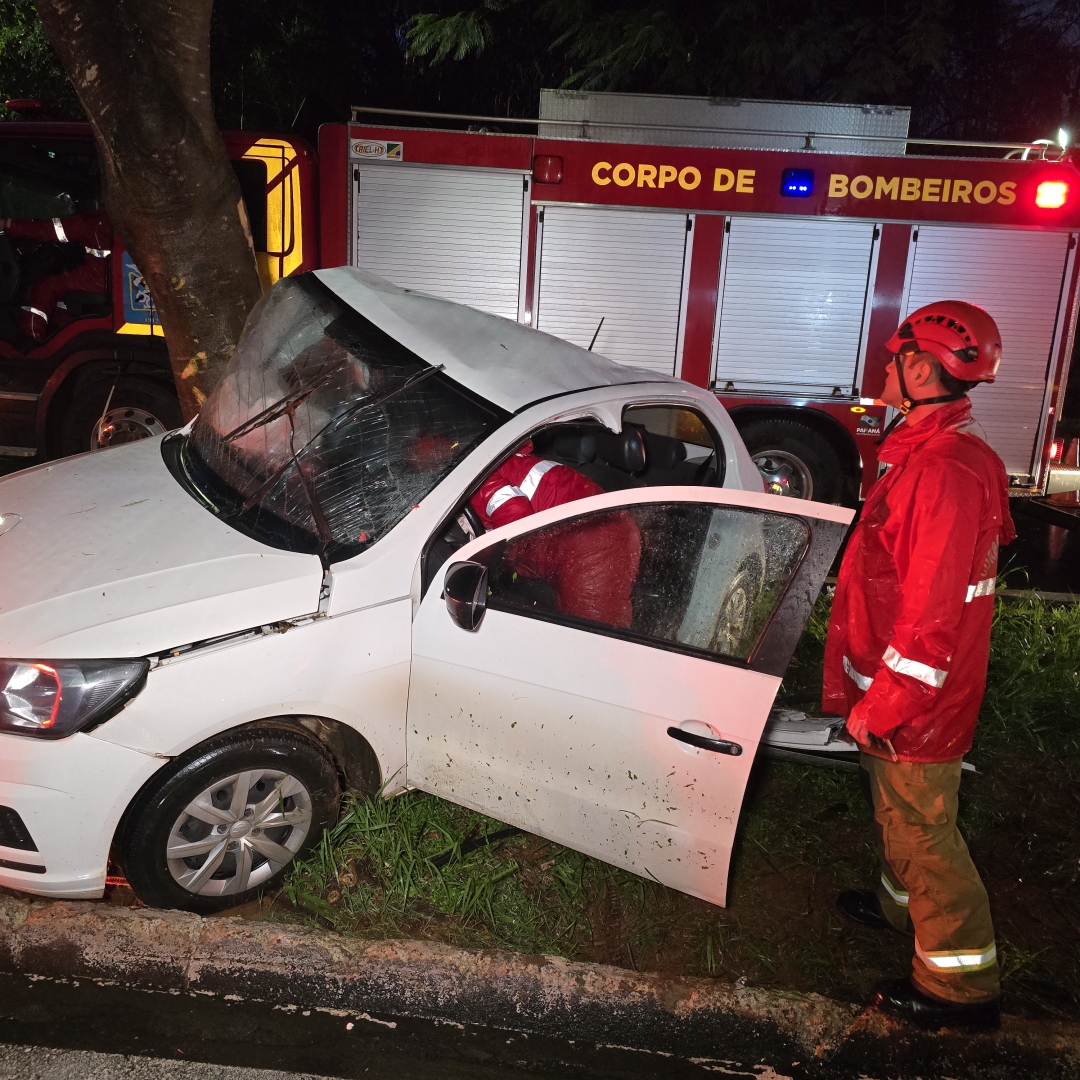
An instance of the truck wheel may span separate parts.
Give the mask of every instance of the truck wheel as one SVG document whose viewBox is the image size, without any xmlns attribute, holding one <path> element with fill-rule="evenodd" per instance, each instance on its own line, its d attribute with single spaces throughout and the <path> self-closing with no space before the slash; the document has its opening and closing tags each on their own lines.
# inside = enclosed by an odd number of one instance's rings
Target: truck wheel
<svg viewBox="0 0 1080 1080">
<path fill-rule="evenodd" d="M 335 767 L 319 745 L 301 734 L 270 727 L 227 733 L 196 748 L 169 764 L 147 784 L 126 815 L 120 847 L 121 862 L 135 894 L 148 905 L 207 913 L 242 904 L 264 889 L 274 887 L 296 860 L 305 858 L 319 843 L 325 831 L 336 819 L 341 792 Z"/>
<path fill-rule="evenodd" d="M 136 441 L 164 433 L 182 425 L 183 421 L 178 400 L 172 387 L 156 379 L 134 376 L 125 376 L 117 380 L 109 379 L 96 380 L 79 389 L 63 417 L 59 437 L 60 455 L 66 456 Z"/>
<path fill-rule="evenodd" d="M 758 419 L 747 423 L 739 429 L 750 456 L 760 471 L 768 492 L 796 498 L 813 499 L 819 502 L 841 504 L 844 500 L 846 480 L 840 456 L 826 437 L 809 425 L 786 419 Z"/>
</svg>

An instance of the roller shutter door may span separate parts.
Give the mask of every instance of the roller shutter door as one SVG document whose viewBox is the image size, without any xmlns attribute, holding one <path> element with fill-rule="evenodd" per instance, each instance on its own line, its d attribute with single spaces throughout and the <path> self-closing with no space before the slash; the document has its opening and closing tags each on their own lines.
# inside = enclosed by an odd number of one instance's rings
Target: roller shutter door
<svg viewBox="0 0 1080 1080">
<path fill-rule="evenodd" d="M 1041 420 L 1048 368 L 1054 339 L 1069 242 L 1068 234 L 941 226 L 921 226 L 918 231 L 905 312 L 942 299 L 964 300 L 986 307 L 997 323 L 1002 336 L 1003 359 L 995 383 L 972 390 L 973 413 L 1011 475 L 1030 475 Z"/>
<path fill-rule="evenodd" d="M 540 254 L 539 287 L 535 305 L 537 328 L 587 348 L 603 317 L 603 322 L 594 351 L 623 364 L 670 375 L 675 371 L 688 217 L 683 214 L 550 206 L 545 207 Z"/>
<path fill-rule="evenodd" d="M 356 227 L 355 266 L 373 271 L 401 287 L 421 291 L 517 320 L 522 246 L 523 174 L 368 163 L 359 165 L 354 220 Z"/>
<path fill-rule="evenodd" d="M 852 393 L 858 361 L 875 227 L 871 222 L 731 218 L 726 239 L 726 264 L 720 308 L 715 374 L 716 386 L 744 390 L 830 394 L 837 386 L 844 394 Z"/>
</svg>

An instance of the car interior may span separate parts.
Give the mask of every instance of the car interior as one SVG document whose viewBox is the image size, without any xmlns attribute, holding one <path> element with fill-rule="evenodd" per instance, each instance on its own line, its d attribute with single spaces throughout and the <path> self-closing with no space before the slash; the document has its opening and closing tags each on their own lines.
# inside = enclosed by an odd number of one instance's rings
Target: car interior
<svg viewBox="0 0 1080 1080">
<path fill-rule="evenodd" d="M 531 434 L 535 454 L 576 469 L 607 492 L 634 488 L 662 486 L 722 486 L 724 479 L 725 456 L 721 440 L 707 420 L 695 410 L 681 405 L 660 403 L 628 406 L 623 410 L 623 431 L 614 433 L 596 419 L 585 419 L 547 425 Z M 468 500 L 488 474 L 481 477 L 434 534 L 423 554 L 422 586 L 424 593 L 453 553 L 486 530 Z M 519 443 L 509 448 L 494 468 L 516 450 Z"/>
</svg>

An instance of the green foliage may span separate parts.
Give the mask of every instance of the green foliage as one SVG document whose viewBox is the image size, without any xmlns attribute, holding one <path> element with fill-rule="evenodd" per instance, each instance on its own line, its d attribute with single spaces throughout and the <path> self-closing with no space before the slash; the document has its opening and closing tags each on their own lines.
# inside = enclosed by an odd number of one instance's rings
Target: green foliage
<svg viewBox="0 0 1080 1080">
<path fill-rule="evenodd" d="M 463 843 L 501 830 L 502 824 L 467 809 L 412 791 L 391 799 L 350 800 L 342 819 L 311 859 L 296 868 L 282 888 L 286 899 L 317 921 L 363 934 L 433 936 L 461 944 L 507 948 L 572 956 L 591 931 L 589 905 L 609 889 L 625 895 L 621 907 L 633 913 L 626 928 L 632 944 L 644 949 L 663 935 L 665 889 L 575 852 L 529 836 L 518 836 L 459 857 Z M 454 857 L 444 866 L 436 866 L 434 859 L 450 852 Z"/>
<path fill-rule="evenodd" d="M 407 55 L 411 58 L 424 58 L 432 65 L 437 65 L 449 56 L 458 62 L 471 55 L 479 56 L 492 41 L 494 34 L 490 18 L 493 13 L 500 12 L 517 4 L 520 0 L 483 0 L 482 6 L 472 11 L 443 15 L 432 13 L 421 13 L 412 17 L 406 25 L 405 33 L 408 43 Z"/>
<path fill-rule="evenodd" d="M 997 599 L 986 692 L 977 733 L 976 751 L 1001 752 L 1023 743 L 1041 753 L 1073 758 L 1080 757 L 1080 604 L 1051 604 L 1032 592 L 1016 599 Z"/>
<path fill-rule="evenodd" d="M 81 109 L 73 89 L 56 56 L 31 0 L 0 0 L 0 101 L 21 98 L 39 99 L 48 108 L 81 117 Z M 0 119 L 16 119 L 18 115 L 0 106 Z"/>
</svg>

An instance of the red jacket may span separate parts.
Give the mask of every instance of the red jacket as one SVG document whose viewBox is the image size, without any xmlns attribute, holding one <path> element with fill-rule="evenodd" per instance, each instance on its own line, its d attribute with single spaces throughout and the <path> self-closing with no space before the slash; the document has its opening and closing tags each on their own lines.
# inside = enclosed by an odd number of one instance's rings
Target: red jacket
<svg viewBox="0 0 1080 1080">
<path fill-rule="evenodd" d="M 555 587 L 555 610 L 591 622 L 624 629 L 632 625 L 632 591 L 639 567 L 641 540 L 637 525 L 629 513 L 610 513 L 514 540 L 507 556 L 515 571 L 525 577 L 545 581 Z M 489 530 L 548 508 L 602 493 L 604 489 L 572 468 L 533 455 L 531 442 L 527 442 L 485 480 L 469 501 Z"/>
<path fill-rule="evenodd" d="M 487 529 L 492 529 L 548 508 L 602 493 L 604 489 L 570 467 L 536 457 L 530 440 L 524 444 L 509 458 L 488 476 L 470 501 Z"/>
<path fill-rule="evenodd" d="M 985 687 L 999 546 L 1015 537 L 1009 512 L 1007 479 L 1002 461 L 974 431 L 968 398 L 942 407 L 913 428 L 902 424 L 881 449 L 880 460 L 892 466 L 871 490 L 843 560 L 834 597 L 826 650 L 823 695 L 823 709 L 846 716 L 859 701 L 861 717 L 874 735 L 891 740 L 901 761 L 940 762 L 957 759 L 969 750 Z"/>
</svg>

